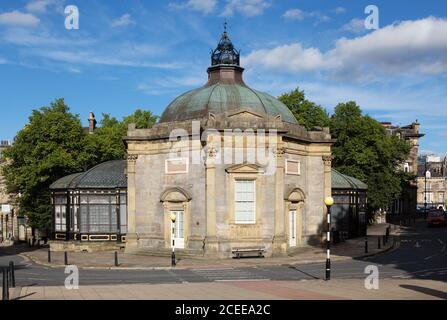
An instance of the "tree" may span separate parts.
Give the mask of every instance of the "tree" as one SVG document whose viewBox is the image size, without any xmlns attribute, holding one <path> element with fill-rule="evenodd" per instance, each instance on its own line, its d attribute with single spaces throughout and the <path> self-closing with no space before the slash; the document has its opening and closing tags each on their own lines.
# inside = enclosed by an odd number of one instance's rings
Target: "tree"
<svg viewBox="0 0 447 320">
<path fill-rule="evenodd" d="M 300 125 L 303 125 L 306 129 L 310 130 L 315 127 L 328 127 L 330 122 L 328 113 L 324 108 L 306 99 L 304 91 L 300 90 L 298 88 L 293 90 L 288 93 L 285 93 L 278 98 L 282 102 L 291 110 Z"/>
<path fill-rule="evenodd" d="M 12 146 L 4 151 L 4 155 L 7 160 L 3 172 L 9 193 L 21 194 L 17 201 L 21 212 L 29 218 L 29 223 L 32 227 L 45 229 L 51 222 L 51 207 L 49 186 L 56 180 L 70 173 L 79 172 L 82 168 L 81 153 L 84 134 L 79 117 L 69 113 L 69 107 L 65 104 L 63 99 L 58 99 L 48 107 L 43 107 L 38 110 L 34 110 L 29 118 L 29 122 L 17 135 Z"/>
<path fill-rule="evenodd" d="M 128 123 L 136 122 L 137 128 L 150 128 L 158 119 L 149 111 L 138 110 L 121 121 L 107 114 L 103 114 L 103 118 L 94 134 L 87 134 L 82 127 L 79 116 L 72 114 L 63 99 L 58 99 L 49 106 L 33 111 L 28 123 L 17 135 L 12 146 L 4 151 L 4 168 L 3 172 L 9 193 L 21 195 L 17 200 L 20 212 L 28 217 L 30 226 L 35 228 L 44 229 L 50 226 L 52 213 L 49 188 L 52 183 L 67 175 L 84 171 L 102 162 L 113 160 L 122 159 L 126 152 L 126 148 L 122 138 L 126 135 Z"/>
<path fill-rule="evenodd" d="M 367 115 L 363 115 L 359 106 L 354 102 L 340 103 L 335 109 L 335 112 L 330 121 L 331 134 L 337 141 L 333 147 L 334 165 L 340 172 L 357 178 L 367 183 L 369 188 L 368 193 L 368 203 L 371 210 L 388 207 L 401 193 L 403 184 L 414 178 L 400 170 L 401 164 L 409 157 L 410 147 L 406 142 L 394 136 L 389 136 L 381 124 Z"/>
<path fill-rule="evenodd" d="M 84 143 L 84 151 L 82 155 L 84 160 L 85 166 L 88 167 L 107 161 L 112 160 L 122 159 L 126 153 L 126 148 L 123 139 L 126 136 L 129 124 L 135 124 L 137 129 L 147 129 L 152 127 L 156 122 L 158 117 L 153 115 L 151 111 L 144 111 L 138 108 L 134 113 L 128 116 L 124 117 L 123 121 L 120 121 L 108 114 L 102 114 L 102 119 L 99 124 L 100 124 L 93 135 L 86 135 Z"/>
<path fill-rule="evenodd" d="M 148 129 L 152 127 L 157 121 L 158 120 L 158 116 L 153 115 L 151 111 L 137 109 L 132 115 L 128 116 L 123 119 L 123 122 L 126 127 L 126 131 L 127 130 L 127 126 L 132 123 L 135 124 L 137 129 Z"/>
</svg>

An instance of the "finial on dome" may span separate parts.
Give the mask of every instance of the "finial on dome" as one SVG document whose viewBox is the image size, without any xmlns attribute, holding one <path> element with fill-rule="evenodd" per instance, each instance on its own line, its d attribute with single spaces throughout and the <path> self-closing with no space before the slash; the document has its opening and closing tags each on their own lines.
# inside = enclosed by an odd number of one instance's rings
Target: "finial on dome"
<svg viewBox="0 0 447 320">
<path fill-rule="evenodd" d="M 217 47 L 212 53 L 212 66 L 221 65 L 235 65 L 240 66 L 240 52 L 235 49 L 231 41 L 228 36 L 227 27 L 228 29 L 228 24 L 225 19 L 224 27 L 224 31 Z"/>
</svg>

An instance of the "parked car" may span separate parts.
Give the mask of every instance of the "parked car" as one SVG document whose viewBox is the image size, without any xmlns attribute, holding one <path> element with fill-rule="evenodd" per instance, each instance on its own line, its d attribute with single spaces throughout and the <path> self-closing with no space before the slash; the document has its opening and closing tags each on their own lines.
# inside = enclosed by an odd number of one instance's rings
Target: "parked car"
<svg viewBox="0 0 447 320">
<path fill-rule="evenodd" d="M 429 227 L 434 226 L 446 226 L 447 224 L 447 218 L 444 211 L 440 210 L 436 210 L 438 211 L 432 211 L 428 213 L 427 219 L 427 223 Z"/>
</svg>

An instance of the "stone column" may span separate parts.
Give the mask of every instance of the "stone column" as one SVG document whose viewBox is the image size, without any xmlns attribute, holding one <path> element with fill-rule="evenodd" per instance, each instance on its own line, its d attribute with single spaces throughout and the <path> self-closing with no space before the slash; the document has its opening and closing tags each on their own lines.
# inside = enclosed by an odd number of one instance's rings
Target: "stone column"
<svg viewBox="0 0 447 320">
<path fill-rule="evenodd" d="M 287 249 L 287 245 L 285 227 L 286 225 L 285 220 L 285 216 L 284 209 L 285 211 L 284 188 L 285 160 L 284 156 L 285 154 L 285 150 L 283 147 L 279 147 L 274 152 L 276 160 L 275 187 L 275 220 L 274 227 L 273 250 L 273 255 L 282 255 L 286 254 Z"/>
<path fill-rule="evenodd" d="M 206 227 L 205 250 L 205 255 L 210 256 L 215 256 L 218 252 L 218 247 L 216 222 L 216 181 L 215 183 L 216 175 L 216 169 L 215 162 L 217 154 L 217 149 L 211 145 L 207 151 L 206 166 Z"/>
<path fill-rule="evenodd" d="M 131 251 L 137 248 L 136 220 L 136 162 L 138 158 L 138 155 L 130 154 L 127 157 L 127 177 L 128 181 L 127 200 L 127 218 L 128 230 L 126 238 L 127 238 L 126 251 Z"/>
</svg>

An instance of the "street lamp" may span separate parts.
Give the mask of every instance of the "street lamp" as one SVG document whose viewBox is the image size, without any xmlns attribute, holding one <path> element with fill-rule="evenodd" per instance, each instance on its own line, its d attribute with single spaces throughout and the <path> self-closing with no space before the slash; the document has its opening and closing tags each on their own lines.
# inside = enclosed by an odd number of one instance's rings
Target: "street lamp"
<svg viewBox="0 0 447 320">
<path fill-rule="evenodd" d="M 424 193 L 424 218 L 426 221 L 427 217 L 427 156 L 425 159 L 425 169 L 424 174 L 425 178 Z"/>
<path fill-rule="evenodd" d="M 334 203 L 334 199 L 331 197 L 327 197 L 324 201 L 325 204 L 327 208 L 327 235 L 326 239 L 327 249 L 326 270 L 326 281 L 330 280 L 331 268 L 330 253 L 331 233 L 331 207 Z"/>
<path fill-rule="evenodd" d="M 170 219 L 172 222 L 172 249 L 171 262 L 171 266 L 174 267 L 176 266 L 175 248 L 175 230 L 176 214 L 172 213 L 171 212 Z"/>
</svg>

